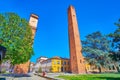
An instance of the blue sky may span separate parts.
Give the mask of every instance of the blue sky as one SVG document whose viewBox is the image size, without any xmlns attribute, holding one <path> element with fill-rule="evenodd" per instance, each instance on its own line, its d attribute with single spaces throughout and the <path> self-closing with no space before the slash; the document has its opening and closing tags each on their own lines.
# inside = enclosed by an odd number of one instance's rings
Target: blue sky
<svg viewBox="0 0 120 80">
<path fill-rule="evenodd" d="M 103 34 L 107 34 L 114 31 L 117 27 L 115 27 L 114 22 L 118 21 L 118 20 L 120 17 L 120 0 L 10 0 L 1 0 L 0 3 L 0 13 L 9 12 L 14 12 L 16 13 L 23 18 L 25 18 L 29 21 L 30 14 L 33 13 L 38 15 L 39 17 L 38 27 L 37 30 L 34 43 L 34 50 L 35 54 L 34 55 L 31 59 L 32 62 L 35 62 L 37 57 L 44 56 L 49 57 L 58 56 L 65 57 L 69 58 L 69 54 L 68 29 L 68 23 L 67 10 L 69 6 L 69 5 L 73 5 L 75 7 L 77 16 L 78 23 L 80 34 L 81 39 L 83 40 L 87 34 L 97 31 L 101 31 Z"/>
</svg>

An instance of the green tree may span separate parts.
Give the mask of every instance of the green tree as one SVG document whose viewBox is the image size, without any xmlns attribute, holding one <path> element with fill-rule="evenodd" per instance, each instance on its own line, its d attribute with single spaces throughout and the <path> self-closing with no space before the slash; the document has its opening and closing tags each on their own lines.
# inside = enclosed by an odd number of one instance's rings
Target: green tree
<svg viewBox="0 0 120 80">
<path fill-rule="evenodd" d="M 111 54 L 109 55 L 112 59 L 114 62 L 115 64 L 116 62 L 116 66 L 118 66 L 119 61 L 120 61 L 120 18 L 117 23 L 114 24 L 118 27 L 117 28 L 113 33 L 111 33 L 108 35 L 112 41 L 111 48 L 112 46 Z M 117 69 L 119 72 L 119 68 L 117 67 Z"/>
<path fill-rule="evenodd" d="M 83 42 L 82 40 L 83 52 L 86 59 L 90 65 L 93 65 L 98 67 L 100 73 L 102 70 L 102 68 L 105 68 L 109 65 L 106 65 L 112 62 L 110 62 L 111 60 L 109 56 L 108 58 L 110 48 L 109 45 L 110 42 L 105 35 L 103 35 L 102 35 L 99 31 L 95 32 L 86 36 L 86 38 Z"/>
<path fill-rule="evenodd" d="M 5 47 L 7 49 L 5 59 L 3 60 L 10 60 L 13 65 L 22 63 L 26 62 L 30 59 L 33 54 L 33 50 L 32 45 L 33 41 L 32 38 L 32 34 L 31 29 L 28 23 L 28 21 L 23 18 L 19 18 L 21 17 L 14 13 L 3 13 L 5 14 L 0 14 L 0 45 Z"/>
<path fill-rule="evenodd" d="M 42 73 L 42 71 L 41 67 L 39 67 L 38 72 L 38 73 Z"/>
</svg>

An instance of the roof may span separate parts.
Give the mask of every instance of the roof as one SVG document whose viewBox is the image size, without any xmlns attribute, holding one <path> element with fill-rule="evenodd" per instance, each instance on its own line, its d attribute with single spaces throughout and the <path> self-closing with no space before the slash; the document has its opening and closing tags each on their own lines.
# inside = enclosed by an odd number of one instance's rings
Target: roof
<svg viewBox="0 0 120 80">
<path fill-rule="evenodd" d="M 31 14 L 31 17 L 33 17 L 37 19 L 38 19 L 38 16 L 34 14 Z"/>
</svg>

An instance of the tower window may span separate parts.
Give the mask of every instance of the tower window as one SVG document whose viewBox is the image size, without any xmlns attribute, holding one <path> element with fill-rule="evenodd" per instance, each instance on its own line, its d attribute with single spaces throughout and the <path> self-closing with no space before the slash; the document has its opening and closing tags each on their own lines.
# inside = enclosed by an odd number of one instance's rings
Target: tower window
<svg viewBox="0 0 120 80">
<path fill-rule="evenodd" d="M 82 63 L 82 60 L 80 58 L 80 63 Z"/>
<path fill-rule="evenodd" d="M 72 15 L 75 16 L 75 14 Z"/>
</svg>

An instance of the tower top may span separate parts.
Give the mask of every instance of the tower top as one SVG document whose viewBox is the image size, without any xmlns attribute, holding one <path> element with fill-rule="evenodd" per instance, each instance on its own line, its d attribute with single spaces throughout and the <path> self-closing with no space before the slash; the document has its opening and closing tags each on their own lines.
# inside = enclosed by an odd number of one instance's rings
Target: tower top
<svg viewBox="0 0 120 80">
<path fill-rule="evenodd" d="M 75 16 L 76 14 L 76 12 L 74 6 L 70 5 L 68 8 L 68 15 L 70 15 Z"/>
<path fill-rule="evenodd" d="M 73 5 L 70 5 L 68 9 L 75 9 Z"/>
<path fill-rule="evenodd" d="M 31 17 L 33 17 L 37 19 L 38 19 L 38 16 L 34 14 L 31 14 Z"/>
<path fill-rule="evenodd" d="M 29 25 L 34 29 L 38 28 L 37 27 L 38 20 L 38 16 L 34 14 L 31 14 L 29 22 Z"/>
</svg>

